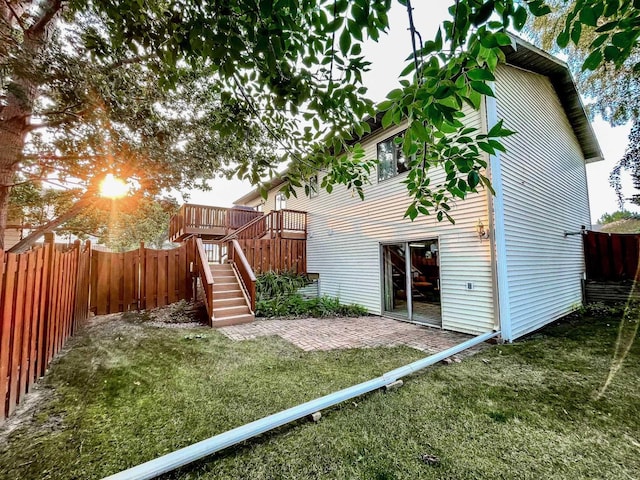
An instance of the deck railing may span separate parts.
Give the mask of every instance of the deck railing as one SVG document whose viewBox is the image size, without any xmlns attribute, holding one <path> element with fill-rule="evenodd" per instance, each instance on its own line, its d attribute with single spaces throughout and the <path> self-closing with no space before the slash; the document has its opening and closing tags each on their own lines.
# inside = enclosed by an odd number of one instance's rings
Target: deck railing
<svg viewBox="0 0 640 480">
<path fill-rule="evenodd" d="M 236 238 L 246 239 L 253 238 L 261 238 L 267 231 L 267 222 L 270 217 L 269 215 L 263 216 L 255 218 L 234 232 L 222 239 L 223 242 Z"/>
<path fill-rule="evenodd" d="M 307 212 L 294 210 L 279 210 L 270 212 L 271 219 L 268 228 L 272 233 L 272 237 L 282 236 L 283 233 L 298 233 L 303 234 L 306 238 L 307 228 Z"/>
<path fill-rule="evenodd" d="M 262 212 L 248 210 L 201 205 L 185 204 L 180 209 L 177 214 L 170 219 L 169 236 L 172 241 L 178 241 L 189 235 L 195 234 L 214 235 L 223 236 L 243 226 L 256 218 L 264 216 Z"/>
<path fill-rule="evenodd" d="M 224 263 L 227 256 L 227 244 L 219 240 L 203 240 L 203 245 L 206 255 L 208 262 L 218 264 Z"/>
</svg>

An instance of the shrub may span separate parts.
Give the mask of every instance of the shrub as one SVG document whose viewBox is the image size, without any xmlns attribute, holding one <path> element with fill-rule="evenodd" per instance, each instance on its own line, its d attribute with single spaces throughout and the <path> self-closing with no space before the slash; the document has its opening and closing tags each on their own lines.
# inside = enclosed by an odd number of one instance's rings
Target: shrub
<svg viewBox="0 0 640 480">
<path fill-rule="evenodd" d="M 309 299 L 304 299 L 300 294 L 295 294 L 288 297 L 283 297 L 258 300 L 256 303 L 256 316 L 261 317 L 289 317 L 308 316 L 315 317 L 340 316 L 361 316 L 367 314 L 367 310 L 363 307 L 359 305 L 345 305 L 340 303 L 338 299 L 326 296 Z"/>
<path fill-rule="evenodd" d="M 256 279 L 256 292 L 258 301 L 287 297 L 295 294 L 297 290 L 310 283 L 306 276 L 289 272 L 283 273 L 268 272 L 263 274 L 258 275 Z"/>
<path fill-rule="evenodd" d="M 603 318 L 620 317 L 626 313 L 635 309 L 640 308 L 640 304 L 636 302 L 629 302 L 628 304 L 620 303 L 610 305 L 599 302 L 595 302 L 593 303 L 589 303 L 579 308 L 576 313 L 582 316 L 587 316 L 595 318 Z"/>
</svg>

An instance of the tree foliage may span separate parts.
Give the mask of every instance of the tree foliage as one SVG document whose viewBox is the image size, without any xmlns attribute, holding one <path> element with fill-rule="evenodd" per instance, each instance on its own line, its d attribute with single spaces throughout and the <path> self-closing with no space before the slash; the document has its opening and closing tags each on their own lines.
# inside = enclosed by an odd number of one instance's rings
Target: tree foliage
<svg viewBox="0 0 640 480">
<path fill-rule="evenodd" d="M 71 3 L 64 11 L 64 22 L 53 18 L 62 11 L 60 0 L 43 0 L 37 8 L 22 8 L 16 13 L 1 6 L 3 32 L 11 42 L 0 53 L 5 99 L 2 104 L 21 134 L 30 133 L 29 142 L 19 146 L 18 162 L 0 159 L 0 214 L 3 210 L 2 185 L 9 185 L 1 166 L 18 164 L 32 175 L 60 174 L 90 182 L 87 174 L 110 170 L 138 178 L 144 189 L 156 190 L 166 186 L 192 185 L 196 178 L 221 170 L 255 182 L 273 173 L 278 162 L 270 152 L 276 143 L 283 162 L 290 161 L 284 191 L 292 194 L 315 171 L 326 171 L 320 185 L 329 192 L 340 183 L 362 195 L 377 160 L 365 158 L 359 139 L 371 129 L 366 117 L 381 114 L 383 126 L 408 124 L 401 145 L 406 158 L 412 158 L 406 183 L 411 198 L 405 215 L 413 219 L 424 213 L 454 221 L 450 213 L 454 201 L 491 184 L 486 176 L 487 156 L 504 149 L 499 139 L 512 133 L 499 123 L 485 133 L 464 126 L 462 108 L 479 109 L 484 97 L 493 95 L 494 72 L 512 41 L 506 30 L 521 31 L 529 15 L 543 16 L 552 11 L 544 0 L 457 0 L 434 38 L 424 42 L 412 23 L 410 0 L 397 0 L 406 9 L 413 44 L 398 85 L 377 108 L 367 99 L 361 73 L 370 65 L 362 53 L 364 40 L 376 40 L 387 31 L 390 0 L 230 0 L 223 2 L 191 2 L 120 0 L 95 0 Z M 638 37 L 638 6 L 629 0 L 576 1 L 558 37 L 561 43 L 578 42 L 588 26 L 598 28 L 584 67 L 595 68 L 605 62 L 620 70 L 636 50 Z M 434 183 L 433 169 L 444 169 L 445 180 Z M 26 7 L 31 3 L 8 0 L 7 5 Z"/>
<path fill-rule="evenodd" d="M 245 104 L 223 95 L 216 79 L 196 62 L 179 66 L 165 64 L 161 52 L 155 50 L 135 51 L 117 48 L 107 42 L 106 24 L 100 15 L 85 8 L 82 2 L 66 7 L 52 0 L 37 3 L 6 1 L 0 9 L 0 35 L 3 41 L 0 50 L 0 143 L 8 147 L 0 152 L 0 212 L 7 212 L 6 195 L 15 182 L 28 181 L 71 185 L 80 189 L 70 192 L 95 191 L 98 183 L 106 173 L 112 173 L 138 185 L 147 194 L 152 195 L 169 188 L 206 188 L 205 179 L 235 171 L 239 165 L 252 165 L 245 175 L 256 181 L 277 166 L 278 159 L 273 142 Z M 32 32 L 39 24 L 44 32 L 37 36 Z M 0 215 L 0 238 L 5 223 Z M 166 78 L 171 78 L 171 88 L 167 88 Z"/>
<path fill-rule="evenodd" d="M 631 219 L 636 220 L 640 220 L 640 214 L 632 212 L 625 210 L 621 210 L 611 213 L 606 213 L 602 215 L 598 221 L 599 223 L 604 225 L 622 220 L 627 220 Z"/>
<path fill-rule="evenodd" d="M 576 32 L 580 31 L 580 38 L 575 34 L 570 38 L 578 40 L 561 47 L 557 44 L 557 39 L 564 34 L 570 13 L 576 7 L 577 1 L 547 0 L 553 11 L 545 16 L 530 18 L 525 31 L 544 49 L 552 52 L 566 55 L 567 62 L 576 79 L 580 91 L 587 99 L 587 109 L 592 116 L 599 115 L 614 126 L 623 124 L 640 116 L 640 74 L 633 70 L 640 60 L 640 50 L 636 42 L 626 58 L 618 65 L 610 61 L 602 62 L 591 69 L 584 69 L 585 62 L 592 53 L 592 44 L 599 36 L 598 27 L 587 25 L 576 27 Z"/>
<path fill-rule="evenodd" d="M 621 207 L 625 204 L 621 185 L 621 175 L 623 170 L 627 170 L 631 172 L 633 186 L 640 191 L 640 119 L 635 118 L 629 137 L 629 143 L 623 156 L 614 168 L 610 176 L 611 183 L 615 188 Z M 635 193 L 627 200 L 636 205 L 640 205 L 640 194 Z"/>
<path fill-rule="evenodd" d="M 82 239 L 90 238 L 116 251 L 125 251 L 137 248 L 141 241 L 152 247 L 162 249 L 168 242 L 169 238 L 168 234 L 169 220 L 179 207 L 175 198 L 164 196 L 154 196 L 138 192 L 116 200 L 89 195 L 89 201 L 82 201 L 84 193 L 79 187 L 74 189 L 44 188 L 40 185 L 25 181 L 12 189 L 9 217 L 15 223 L 23 225 L 30 230 L 49 224 L 81 203 L 81 208 L 62 225 L 54 229 L 61 236 L 70 235 Z"/>
<path fill-rule="evenodd" d="M 626 152 L 613 169 L 610 178 L 622 208 L 625 200 L 622 190 L 621 175 L 623 170 L 631 171 L 635 188 L 640 188 L 640 108 L 640 48 L 637 43 L 640 30 L 640 21 L 630 2 L 596 2 L 592 5 L 579 1 L 547 0 L 553 9 L 549 15 L 532 19 L 527 30 L 543 48 L 556 52 L 565 51 L 569 65 L 577 80 L 580 90 L 588 99 L 587 107 L 591 116 L 599 115 L 614 127 L 631 121 L 632 127 Z M 640 197 L 636 194 L 628 199 L 633 203 L 640 203 Z M 634 12 L 636 17 L 628 16 Z M 576 18 L 583 23 L 576 23 Z M 575 13 L 578 8 L 584 9 Z"/>
</svg>

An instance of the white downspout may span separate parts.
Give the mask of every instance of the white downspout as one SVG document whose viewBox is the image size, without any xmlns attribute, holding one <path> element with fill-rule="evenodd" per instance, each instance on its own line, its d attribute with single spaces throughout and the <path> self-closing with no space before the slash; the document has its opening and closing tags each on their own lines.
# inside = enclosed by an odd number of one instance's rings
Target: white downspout
<svg viewBox="0 0 640 480">
<path fill-rule="evenodd" d="M 494 267 L 496 272 L 499 304 L 500 331 L 503 340 L 509 342 L 513 340 L 511 317 L 509 285 L 507 271 L 507 254 L 505 230 L 504 197 L 500 156 L 500 152 L 496 151 L 489 159 L 492 186 L 496 192 L 493 201 L 493 212 L 494 230 L 493 235 L 495 246 L 496 263 Z M 497 124 L 497 106 L 495 97 L 485 96 L 486 114 L 488 130 Z M 496 85 L 492 82 L 488 82 L 494 92 Z"/>
</svg>

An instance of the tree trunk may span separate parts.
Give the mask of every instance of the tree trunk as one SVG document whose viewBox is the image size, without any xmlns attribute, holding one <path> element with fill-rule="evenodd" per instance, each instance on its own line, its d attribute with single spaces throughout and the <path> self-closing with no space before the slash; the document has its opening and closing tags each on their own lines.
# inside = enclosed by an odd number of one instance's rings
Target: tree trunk
<svg viewBox="0 0 640 480">
<path fill-rule="evenodd" d="M 6 89 L 5 105 L 0 105 L 0 249 L 4 249 L 4 241 L 10 193 L 24 148 L 34 104 L 38 94 L 38 87 L 36 79 L 11 71 L 1 75 L 8 75 L 11 88 Z M 44 49 L 52 26 L 54 17 L 61 8 L 61 0 L 45 0 L 39 4 L 39 16 L 35 18 L 33 23 L 24 31 L 24 39 L 21 44 L 17 43 L 9 46 L 9 50 L 16 55 L 29 56 L 34 59 L 39 57 L 38 53 Z M 25 9 L 23 3 L 32 8 L 31 2 L 3 2 L 0 8 L 0 20 L 4 25 L 4 29 L 11 28 L 22 28 L 17 19 Z"/>
<path fill-rule="evenodd" d="M 4 235 L 7 222 L 7 216 L 11 186 L 14 180 L 14 176 L 17 169 L 17 162 L 21 155 L 24 144 L 24 137 L 19 133 L 21 129 L 17 128 L 18 132 L 16 133 L 16 128 L 11 128 L 16 122 L 5 121 L 4 116 L 0 118 L 0 250 L 4 250 Z"/>
</svg>

